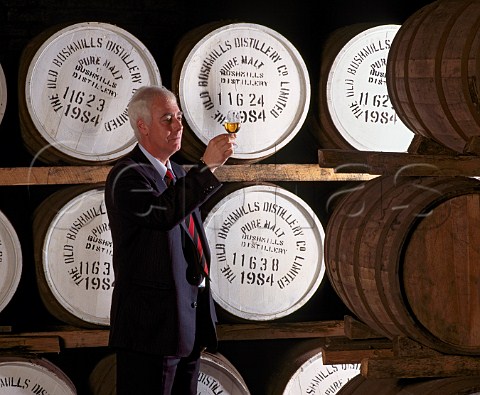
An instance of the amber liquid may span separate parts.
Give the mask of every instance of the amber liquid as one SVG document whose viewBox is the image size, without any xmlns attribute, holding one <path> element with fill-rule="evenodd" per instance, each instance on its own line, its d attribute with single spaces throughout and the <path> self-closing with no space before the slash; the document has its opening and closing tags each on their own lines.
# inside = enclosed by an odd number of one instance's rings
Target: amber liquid
<svg viewBox="0 0 480 395">
<path fill-rule="evenodd" d="M 225 130 L 229 133 L 237 133 L 240 128 L 241 124 L 238 122 L 225 122 L 224 125 Z"/>
</svg>

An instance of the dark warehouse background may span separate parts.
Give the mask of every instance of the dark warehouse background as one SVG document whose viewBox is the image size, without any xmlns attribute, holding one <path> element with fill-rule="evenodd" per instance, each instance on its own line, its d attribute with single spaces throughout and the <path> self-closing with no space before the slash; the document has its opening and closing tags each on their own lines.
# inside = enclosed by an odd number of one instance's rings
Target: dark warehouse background
<svg viewBox="0 0 480 395">
<path fill-rule="evenodd" d="M 292 1 L 286 0 L 243 0 L 237 1 L 201 0 L 0 0 L 0 60 L 7 82 L 8 99 L 5 114 L 0 125 L 0 167 L 28 167 L 33 158 L 24 146 L 20 132 L 18 94 L 19 64 L 24 47 L 39 34 L 51 27 L 92 21 L 113 24 L 131 33 L 147 47 L 156 61 L 164 85 L 172 89 L 173 55 L 179 42 L 185 34 L 204 24 L 221 21 L 253 23 L 263 25 L 278 32 L 294 45 L 305 62 L 310 78 L 312 103 L 320 94 L 318 88 L 322 46 L 332 32 L 339 28 L 358 23 L 389 24 L 401 24 L 416 11 L 431 2 L 427 0 L 346 0 L 321 1 L 303 0 Z M 49 316 L 39 301 L 35 283 L 31 221 L 34 210 L 45 198 L 63 186 L 0 186 L 0 209 L 11 221 L 21 238 L 24 258 L 24 271 L 19 293 L 0 315 L 0 324 L 31 331 L 44 326 L 61 324 Z M 221 343 L 219 351 L 232 361 L 243 376 L 253 395 L 264 395 L 265 373 L 273 369 L 273 360 L 281 358 L 282 352 L 294 344 L 295 340 L 267 341 L 228 341 Z M 86 378 L 97 361 L 109 351 L 105 349 L 77 349 L 46 356 L 60 366 L 75 383 L 80 394 L 86 394 Z M 289 145 L 276 154 L 263 160 L 262 163 L 316 163 L 318 148 L 305 124 Z M 300 195 L 307 203 L 317 207 L 316 211 L 325 226 L 329 213 L 323 208 L 328 197 L 339 187 L 348 187 L 347 183 L 304 183 L 282 183 L 280 185 Z M 308 310 L 314 308 L 314 303 L 325 303 L 322 298 L 333 290 L 323 288 L 319 294 L 298 314 L 283 321 L 294 320 L 342 319 L 347 311 L 335 297 L 315 314 Z M 310 106 L 311 114 L 318 110 L 314 106 Z"/>
</svg>

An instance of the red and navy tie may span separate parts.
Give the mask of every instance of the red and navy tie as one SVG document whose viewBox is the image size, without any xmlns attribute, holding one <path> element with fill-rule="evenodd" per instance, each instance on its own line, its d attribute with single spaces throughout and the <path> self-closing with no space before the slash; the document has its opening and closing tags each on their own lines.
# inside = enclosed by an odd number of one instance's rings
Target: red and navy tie
<svg viewBox="0 0 480 395">
<path fill-rule="evenodd" d="M 186 217 L 185 221 L 188 228 L 190 234 L 198 250 L 200 263 L 206 275 L 208 276 L 208 267 L 206 261 L 206 259 L 203 252 L 203 247 L 196 228 L 193 217 L 191 214 Z"/>
<path fill-rule="evenodd" d="M 167 186 L 171 186 L 170 185 L 174 179 L 174 176 L 171 170 L 169 169 L 167 169 L 164 179 Z"/>
<path fill-rule="evenodd" d="M 185 223 L 194 242 L 197 248 L 199 255 L 199 260 L 202 268 L 208 277 L 208 268 L 205 257 L 203 251 L 203 247 L 193 219 L 193 217 L 190 213 L 185 219 Z M 173 182 L 174 176 L 171 170 L 167 169 L 165 176 L 165 181 L 168 187 Z"/>
</svg>

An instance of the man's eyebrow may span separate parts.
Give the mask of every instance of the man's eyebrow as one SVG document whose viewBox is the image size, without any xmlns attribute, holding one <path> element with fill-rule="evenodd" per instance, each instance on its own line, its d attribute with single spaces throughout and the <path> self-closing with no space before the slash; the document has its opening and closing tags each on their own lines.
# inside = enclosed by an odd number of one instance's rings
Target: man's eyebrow
<svg viewBox="0 0 480 395">
<path fill-rule="evenodd" d="M 163 114 L 162 116 L 161 114 L 161 118 L 177 116 L 183 116 L 183 112 L 181 110 L 175 113 L 171 113 L 171 112 Z"/>
</svg>

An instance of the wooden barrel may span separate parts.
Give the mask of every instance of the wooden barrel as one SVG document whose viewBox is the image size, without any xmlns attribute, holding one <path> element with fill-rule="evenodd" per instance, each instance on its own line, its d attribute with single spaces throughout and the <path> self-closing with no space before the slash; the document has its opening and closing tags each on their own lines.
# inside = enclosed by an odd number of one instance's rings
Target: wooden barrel
<svg viewBox="0 0 480 395">
<path fill-rule="evenodd" d="M 238 371 L 222 354 L 218 353 L 203 352 L 201 356 L 200 369 L 198 381 L 198 393 L 206 395 L 215 395 L 219 394 L 226 395 L 250 395 L 247 385 Z M 99 361 L 89 376 L 89 387 L 91 395 L 116 395 L 116 359 L 115 354 L 111 354 Z"/>
<path fill-rule="evenodd" d="M 20 59 L 19 82 L 19 106 L 22 137 L 27 148 L 35 158 L 47 163 L 61 163 L 86 165 L 110 163 L 129 152 L 136 142 L 127 114 L 127 105 L 133 93 L 141 86 L 151 84 L 161 84 L 160 73 L 152 56 L 144 45 L 128 32 L 116 26 L 97 22 L 84 22 L 61 28 L 57 27 L 47 30 L 33 39 L 24 50 Z"/>
<path fill-rule="evenodd" d="M 418 177 L 384 176 L 368 181 L 346 195 L 336 207 L 328 222 L 325 239 L 325 257 L 327 274 L 334 288 L 342 300 L 357 317 L 377 332 L 389 338 L 404 336 L 444 353 L 463 354 L 480 354 L 480 329 L 478 325 L 480 314 L 479 266 L 480 252 L 476 246 L 480 243 L 480 183 L 477 179 L 465 177 Z"/>
<path fill-rule="evenodd" d="M 480 57 L 478 53 L 480 42 L 480 33 L 478 21 L 480 13 L 480 2 L 473 0 L 443 0 L 433 2 L 420 9 L 406 20 L 393 40 L 387 64 L 387 85 L 391 101 L 399 116 L 417 134 L 433 140 L 448 148 L 461 153 L 472 137 L 480 136 L 480 115 L 478 111 L 479 102 L 476 82 L 480 77 Z"/>
<path fill-rule="evenodd" d="M 5 75 L 2 67 L 0 63 L 0 123 L 2 122 L 6 107 L 7 101 L 7 88 L 5 76 Z"/>
<path fill-rule="evenodd" d="M 223 124 L 230 109 L 238 109 L 241 115 L 241 129 L 237 136 L 238 145 L 233 156 L 228 160 L 232 163 L 239 162 L 256 162 L 273 154 L 289 143 L 300 129 L 307 115 L 310 99 L 310 85 L 308 72 L 304 62 L 297 50 L 287 39 L 274 30 L 261 25 L 245 23 L 210 23 L 193 30 L 183 37 L 175 49 L 173 69 L 172 86 L 177 91 L 187 124 L 184 131 L 184 143 L 180 153 L 189 160 L 197 160 L 202 155 L 208 141 L 214 136 L 225 132 Z"/>
<path fill-rule="evenodd" d="M 351 378 L 356 376 L 360 371 L 360 364 L 324 364 L 322 358 L 322 348 L 325 343 L 324 339 L 314 339 L 300 342 L 286 352 L 277 363 L 276 367 L 269 377 L 266 395 L 282 395 L 337 394 L 340 390 Z"/>
<path fill-rule="evenodd" d="M 88 381 L 89 390 L 91 395 L 116 395 L 116 354 L 110 354 L 103 358 L 97 363 L 92 371 L 89 376 Z"/>
<path fill-rule="evenodd" d="M 203 352 L 201 358 L 200 373 L 198 383 L 198 393 L 208 395 L 224 394 L 239 395 L 250 395 L 250 392 L 243 378 L 240 373 L 230 361 L 225 356 L 220 353 Z"/>
<path fill-rule="evenodd" d="M 113 289 L 114 277 L 112 265 L 112 241 L 108 219 L 104 201 L 104 186 L 81 185 L 62 189 L 49 196 L 35 210 L 33 223 L 34 237 L 34 252 L 37 280 L 42 300 L 49 312 L 58 319 L 66 323 L 83 327 L 109 326 L 111 296 Z"/>
<path fill-rule="evenodd" d="M 335 30 L 327 39 L 323 50 L 319 89 L 319 104 L 320 128 L 315 134 L 322 147 L 329 148 L 355 149 L 369 151 L 406 152 L 414 135 L 397 115 L 389 99 L 386 81 L 386 63 L 391 44 L 401 25 L 391 24 L 385 25 L 355 24 Z"/>
<path fill-rule="evenodd" d="M 302 307 L 317 290 L 324 276 L 323 246 L 324 230 L 314 211 L 304 201 L 294 194 L 276 185 L 262 184 L 244 186 L 240 184 L 233 184 L 227 187 L 211 202 L 212 206 L 205 218 L 204 225 L 212 254 L 210 274 L 213 298 L 221 309 L 232 317 L 242 320 L 261 321 L 274 320 L 291 314 Z"/>
<path fill-rule="evenodd" d="M 18 287 L 21 277 L 23 261 L 22 260 L 22 251 L 20 241 L 14 228 L 6 216 L 0 211 L 0 312 L 8 305 L 15 293 Z"/>
<path fill-rule="evenodd" d="M 0 356 L 0 393 L 5 394 L 25 395 L 38 394 L 49 394 L 76 395 L 77 391 L 73 383 L 63 371 L 57 366 L 44 358 L 37 357 L 32 355 L 31 357 L 21 356 Z"/>
<path fill-rule="evenodd" d="M 480 394 L 480 377 L 474 376 L 431 379 L 365 379 L 363 376 L 359 375 L 350 380 L 336 395 L 368 395 L 372 394 L 407 395 L 457 395 Z"/>
</svg>

